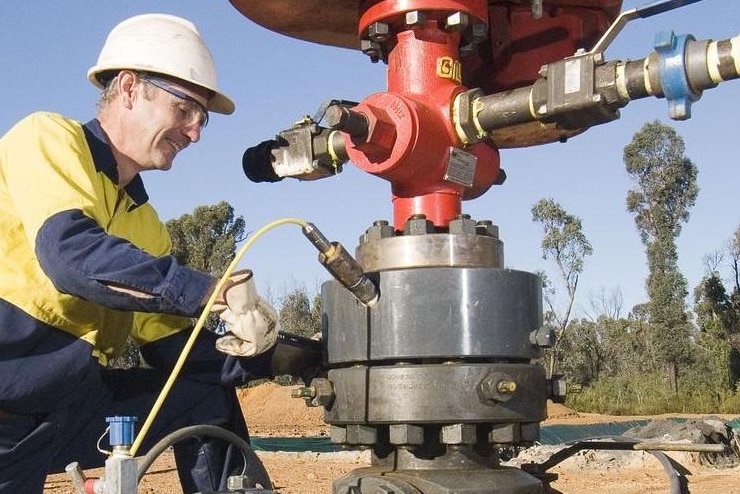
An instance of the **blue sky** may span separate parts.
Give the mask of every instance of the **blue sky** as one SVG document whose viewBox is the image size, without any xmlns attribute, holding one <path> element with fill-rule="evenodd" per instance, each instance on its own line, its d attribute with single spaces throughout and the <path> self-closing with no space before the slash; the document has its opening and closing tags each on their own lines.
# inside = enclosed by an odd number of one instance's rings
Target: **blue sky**
<svg viewBox="0 0 740 494">
<path fill-rule="evenodd" d="M 94 116 L 97 91 L 86 81 L 86 71 L 95 61 L 109 29 L 129 15 L 160 11 L 187 17 L 197 25 L 217 60 L 221 87 L 236 101 L 237 111 L 232 117 L 213 115 L 200 143 L 180 154 L 171 172 L 153 172 L 143 175 L 152 201 L 164 221 L 192 211 L 195 206 L 227 200 L 246 221 L 248 230 L 255 230 L 281 217 L 298 217 L 314 223 L 329 237 L 354 250 L 359 236 L 376 219 L 392 220 L 389 184 L 347 165 L 341 175 L 316 182 L 285 181 L 275 184 L 252 184 L 241 173 L 241 156 L 244 149 L 272 136 L 304 115 L 313 115 L 322 102 L 334 98 L 358 100 L 385 89 L 385 65 L 372 63 L 358 51 L 327 47 L 295 40 L 265 30 L 242 16 L 227 0 L 161 0 L 26 2 L 4 0 L 0 5 L 0 135 L 27 114 L 37 110 L 55 111 L 83 121 Z M 502 165 L 509 179 L 480 198 L 463 204 L 463 210 L 476 219 L 491 219 L 500 227 L 507 267 L 528 271 L 553 269 L 541 256 L 539 227 L 531 221 L 530 208 L 540 198 L 551 197 L 581 220 L 594 249 L 580 281 L 577 311 L 588 311 L 592 297 L 619 289 L 624 299 L 623 312 L 645 299 L 646 258 L 631 216 L 625 212 L 625 197 L 631 183 L 622 163 L 622 149 L 647 120 L 659 119 L 675 127 L 685 140 L 687 154 L 699 167 L 700 195 L 678 240 L 680 265 L 692 289 L 703 277 L 703 255 L 722 247 L 740 224 L 737 187 L 740 182 L 738 111 L 740 104 L 740 81 L 731 81 L 705 93 L 693 108 L 693 119 L 683 122 L 669 121 L 666 100 L 636 100 L 623 109 L 621 120 L 593 128 L 566 143 L 502 151 Z M 740 3 L 735 0 L 705 0 L 673 12 L 629 23 L 607 52 L 607 59 L 638 59 L 651 53 L 655 33 L 668 29 L 700 39 L 726 39 L 740 34 Z M 294 287 L 315 290 L 328 275 L 316 260 L 316 253 L 295 226 L 289 225 L 266 233 L 247 254 L 240 266 L 254 268 L 261 290 L 277 297 Z M 647 3 L 625 0 L 624 9 Z"/>
</svg>

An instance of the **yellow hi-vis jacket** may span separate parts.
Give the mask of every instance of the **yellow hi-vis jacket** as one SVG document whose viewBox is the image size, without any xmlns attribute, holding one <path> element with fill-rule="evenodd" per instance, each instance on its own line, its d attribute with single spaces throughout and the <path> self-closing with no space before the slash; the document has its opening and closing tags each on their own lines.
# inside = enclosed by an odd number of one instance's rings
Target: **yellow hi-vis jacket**
<svg viewBox="0 0 740 494">
<path fill-rule="evenodd" d="M 209 276 L 181 265 L 169 254 L 171 242 L 166 228 L 152 208 L 140 177 L 119 191 L 117 168 L 113 155 L 98 121 L 93 120 L 84 125 L 56 114 L 40 112 L 26 117 L 0 139 L 0 297 L 0 355 L 32 354 L 42 331 L 55 328 L 89 342 L 94 356 L 104 363 L 121 350 L 129 333 L 142 345 L 159 339 L 192 325 L 190 317 L 197 316 L 214 280 Z M 135 296 L 111 289 L 111 285 L 147 293 L 146 297 Z"/>
</svg>

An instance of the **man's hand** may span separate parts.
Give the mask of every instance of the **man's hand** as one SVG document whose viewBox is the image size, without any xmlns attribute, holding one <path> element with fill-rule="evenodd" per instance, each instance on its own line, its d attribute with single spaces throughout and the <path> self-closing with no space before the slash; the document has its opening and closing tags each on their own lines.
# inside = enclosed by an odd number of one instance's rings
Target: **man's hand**
<svg viewBox="0 0 740 494">
<path fill-rule="evenodd" d="M 217 298 L 212 310 L 218 313 L 221 320 L 226 323 L 228 333 L 216 341 L 216 349 L 232 356 L 247 357 L 257 355 L 270 349 L 275 345 L 280 327 L 278 315 L 268 302 L 258 295 L 251 270 L 247 270 L 234 273 Z"/>
<path fill-rule="evenodd" d="M 248 269 L 233 272 L 229 278 L 225 283 L 217 295 L 211 310 L 213 312 L 219 313 L 228 308 L 233 311 L 246 310 L 250 307 L 255 307 L 258 296 L 253 279 L 253 272 Z"/>
</svg>

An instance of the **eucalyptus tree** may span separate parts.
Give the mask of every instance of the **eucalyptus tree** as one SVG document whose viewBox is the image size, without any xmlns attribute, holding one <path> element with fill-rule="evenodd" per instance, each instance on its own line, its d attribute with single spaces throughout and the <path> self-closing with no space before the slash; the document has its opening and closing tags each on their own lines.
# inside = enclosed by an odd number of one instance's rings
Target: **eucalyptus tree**
<svg viewBox="0 0 740 494">
<path fill-rule="evenodd" d="M 547 277 L 543 277 L 545 288 L 543 295 L 548 308 L 546 319 L 553 321 L 557 334 L 557 341 L 550 351 L 549 374 L 553 374 L 561 344 L 571 316 L 580 275 L 584 268 L 585 258 L 593 253 L 592 246 L 583 232 L 581 219 L 565 211 L 560 204 L 551 199 L 540 199 L 531 209 L 533 221 L 540 224 L 544 230 L 541 245 L 543 259 L 553 261 L 556 267 L 559 279 L 566 292 L 564 305 L 560 306 L 556 301 L 556 290 Z"/>
<path fill-rule="evenodd" d="M 660 363 L 665 366 L 670 387 L 674 392 L 678 391 L 678 366 L 689 358 L 691 327 L 686 311 L 687 281 L 678 268 L 678 254 L 675 240 L 681 234 L 682 223 L 688 222 L 690 209 L 695 203 L 699 189 L 697 183 L 697 167 L 685 154 L 685 146 L 682 138 L 673 128 L 658 121 L 653 121 L 645 124 L 624 149 L 624 164 L 635 185 L 627 193 L 627 211 L 633 214 L 636 227 L 646 250 L 649 272 L 646 284 L 649 301 L 649 321 L 654 343 Z"/>
<path fill-rule="evenodd" d="M 740 317 L 717 271 L 712 271 L 704 277 L 694 292 L 694 311 L 697 317 L 699 333 L 696 339 L 698 354 L 711 374 L 710 378 L 715 391 L 726 391 L 733 390 L 740 377 L 740 352 L 736 344 L 739 333 Z"/>
<path fill-rule="evenodd" d="M 179 262 L 192 268 L 201 270 L 216 276 L 221 276 L 235 256 L 237 244 L 245 239 L 245 221 L 241 216 L 235 217 L 232 205 L 222 200 L 219 204 L 198 206 L 191 213 L 183 215 L 179 218 L 167 221 L 166 226 L 172 240 L 172 253 Z"/>
<path fill-rule="evenodd" d="M 322 302 L 320 294 L 315 294 L 311 302 L 308 292 L 303 288 L 295 288 L 285 296 L 282 300 L 279 312 L 280 321 L 283 329 L 289 332 L 310 338 L 315 336 L 322 331 Z"/>
</svg>

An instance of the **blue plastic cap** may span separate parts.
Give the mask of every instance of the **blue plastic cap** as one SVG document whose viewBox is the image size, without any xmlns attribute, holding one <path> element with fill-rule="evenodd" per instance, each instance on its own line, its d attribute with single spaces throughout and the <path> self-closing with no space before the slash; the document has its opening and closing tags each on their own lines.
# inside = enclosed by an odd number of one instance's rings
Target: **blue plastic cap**
<svg viewBox="0 0 740 494">
<path fill-rule="evenodd" d="M 133 444 L 134 436 L 134 425 L 138 418 L 134 416 L 114 416 L 112 417 L 107 417 L 106 422 L 110 424 L 109 429 L 109 441 L 111 447 L 120 446 L 129 446 Z"/>
</svg>

